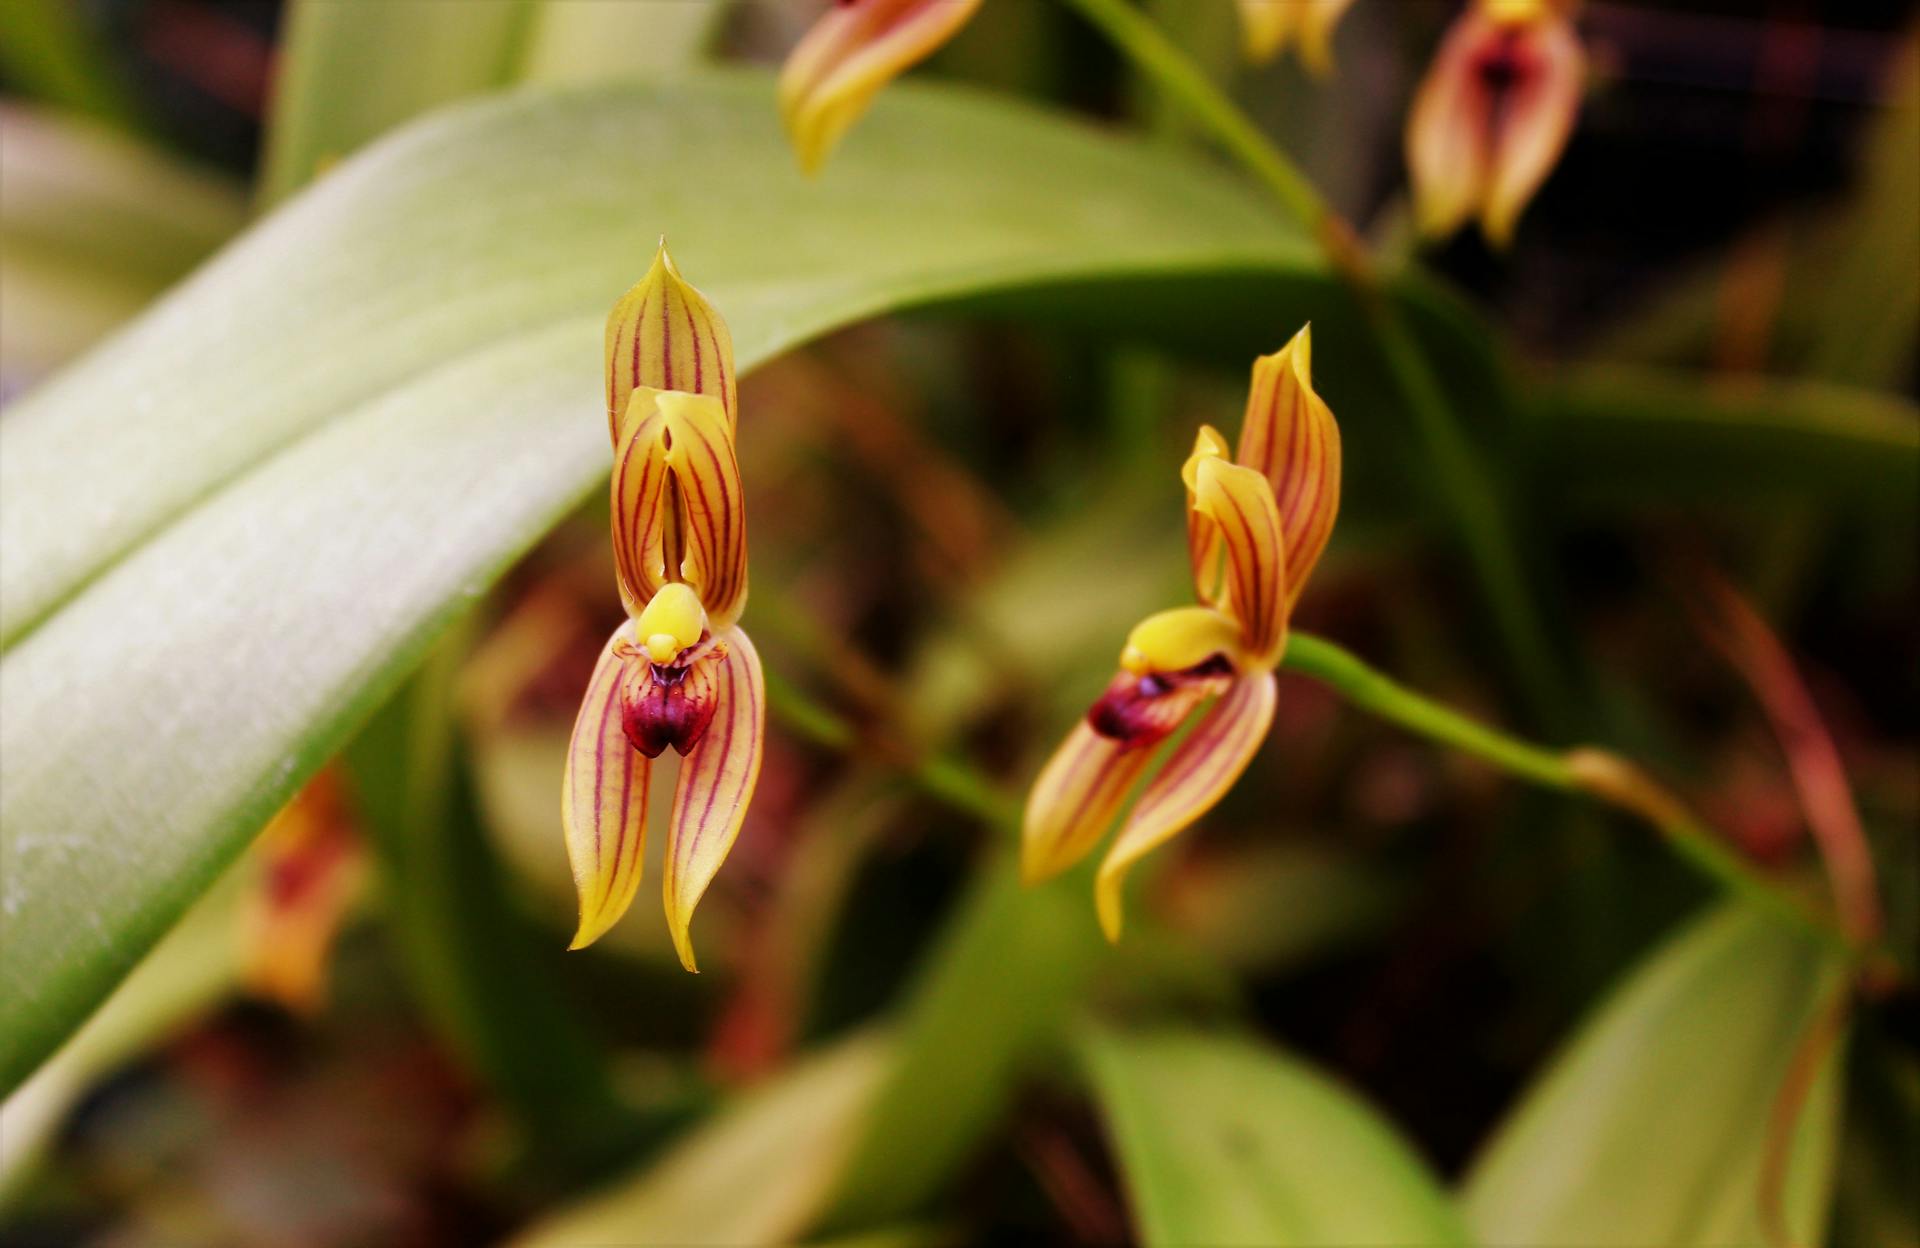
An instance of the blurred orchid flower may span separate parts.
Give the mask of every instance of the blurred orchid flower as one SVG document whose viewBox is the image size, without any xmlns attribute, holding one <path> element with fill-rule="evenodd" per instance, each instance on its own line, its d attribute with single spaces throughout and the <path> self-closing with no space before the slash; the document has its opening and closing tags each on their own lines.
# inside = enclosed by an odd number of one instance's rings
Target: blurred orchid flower
<svg viewBox="0 0 1920 1248">
<path fill-rule="evenodd" d="M 1510 240 L 1519 215 L 1556 164 L 1573 129 L 1582 89 L 1586 60 L 1566 10 L 1551 0 L 1477 0 L 1449 30 L 1412 104 L 1405 137 L 1419 230 L 1434 237 L 1449 234 L 1476 215 L 1488 241 L 1502 247 Z"/>
<path fill-rule="evenodd" d="M 1120 656 L 1121 671 L 1044 767 L 1029 796 L 1023 827 L 1023 874 L 1030 883 L 1050 878 L 1080 860 L 1111 825 L 1136 783 L 1148 772 L 1161 742 L 1196 715 L 1208 698 L 1218 698 L 1147 785 L 1098 871 L 1095 902 L 1107 938 L 1117 940 L 1122 926 L 1122 883 L 1132 864 L 1211 810 L 1247 767 L 1272 724 L 1276 699 L 1275 670 L 1285 650 L 1290 613 L 1331 533 L 1338 507 L 1341 451 L 1338 428 L 1330 410 L 1311 387 L 1310 326 L 1277 353 L 1256 360 L 1237 456 L 1229 458 L 1227 441 L 1212 427 L 1203 427 L 1181 474 L 1186 487 L 1189 552 L 1198 604 L 1152 614 L 1132 631 Z"/>
<path fill-rule="evenodd" d="M 683 756 L 670 818 L 663 887 L 670 932 L 684 967 L 697 971 L 688 928 L 695 908 L 737 837 L 761 767 L 764 742 L 764 685 L 760 661 L 746 634 L 735 626 L 747 597 L 745 518 L 734 440 L 736 392 L 731 340 L 724 322 L 700 293 L 682 279 L 662 245 L 648 274 L 612 309 L 606 339 L 607 391 L 614 446 L 612 525 L 618 588 L 629 616 L 608 639 L 594 670 L 572 735 L 563 790 L 563 823 L 580 905 L 580 924 L 571 948 L 592 944 L 626 911 L 640 882 L 652 761 L 670 746 Z"/>
<path fill-rule="evenodd" d="M 323 769 L 264 829 L 255 845 L 256 885 L 242 912 L 242 982 L 251 994 L 276 1001 L 295 1013 L 312 1013 L 324 1000 L 327 961 L 335 938 L 365 878 L 365 853 L 348 814 L 338 774 Z"/>
<path fill-rule="evenodd" d="M 1331 41 L 1334 28 L 1353 0 L 1237 0 L 1245 54 L 1248 60 L 1260 64 L 1271 61 L 1290 43 L 1296 44 L 1301 63 L 1315 75 L 1324 76 L 1332 71 Z"/>
<path fill-rule="evenodd" d="M 816 174 L 838 142 L 888 82 L 927 57 L 956 34 L 979 8 L 982 0 L 840 0 L 811 27 L 789 55 L 778 81 L 781 116 L 804 172 Z"/>
</svg>

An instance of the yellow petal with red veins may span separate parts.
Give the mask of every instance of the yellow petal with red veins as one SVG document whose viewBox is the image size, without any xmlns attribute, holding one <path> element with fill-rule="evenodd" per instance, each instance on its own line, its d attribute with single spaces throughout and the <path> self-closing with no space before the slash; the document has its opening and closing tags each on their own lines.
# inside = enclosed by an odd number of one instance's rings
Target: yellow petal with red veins
<svg viewBox="0 0 1920 1248">
<path fill-rule="evenodd" d="M 1219 528 L 1226 557 L 1229 613 L 1240 622 L 1247 663 L 1256 667 L 1270 667 L 1277 662 L 1285 642 L 1287 607 L 1284 591 L 1284 556 L 1278 510 L 1266 477 L 1254 469 L 1211 458 L 1198 464 L 1194 508 L 1207 514 Z"/>
<path fill-rule="evenodd" d="M 719 401 L 708 397 L 641 387 L 633 392 L 612 476 L 612 521 L 615 562 L 621 589 L 632 612 L 649 603 L 665 584 L 680 581 L 693 588 L 717 634 L 738 618 L 747 596 L 746 535 L 743 492 L 730 429 Z"/>
<path fill-rule="evenodd" d="M 836 144 L 889 81 L 928 56 L 952 37 L 977 12 L 981 0 L 843 0 L 819 18 L 790 54 L 780 75 L 778 93 L 782 118 L 804 172 L 816 173 Z"/>
<path fill-rule="evenodd" d="M 1044 881 L 1072 866 L 1107 832 L 1132 789 L 1156 754 L 1152 747 L 1130 747 L 1096 732 L 1083 717 L 1050 759 L 1030 791 L 1023 820 L 1022 874 L 1028 884 Z"/>
<path fill-rule="evenodd" d="M 1240 678 L 1172 753 L 1159 773 L 1151 780 L 1099 870 L 1096 885 L 1096 902 L 1101 926 L 1109 940 L 1117 941 L 1122 929 L 1124 880 L 1129 869 L 1142 857 L 1199 819 L 1223 797 L 1250 763 L 1270 728 L 1276 702 L 1276 677 L 1264 672 Z"/>
<path fill-rule="evenodd" d="M 606 392 L 610 432 L 617 448 L 621 435 L 620 421 L 629 409 L 631 392 L 638 386 L 700 394 L 719 399 L 730 423 L 738 409 L 732 340 L 726 322 L 699 291 L 681 277 L 662 240 L 648 273 L 617 302 L 609 315 L 605 334 Z"/>
<path fill-rule="evenodd" d="M 1205 458 L 1228 458 L 1229 449 L 1225 438 L 1211 426 L 1203 425 L 1196 436 L 1194 447 L 1182 468 L 1182 480 L 1186 487 L 1189 555 L 1196 595 L 1203 604 L 1219 606 L 1225 586 L 1218 529 L 1210 518 L 1193 507 L 1195 481 L 1199 463 Z"/>
<path fill-rule="evenodd" d="M 578 715 L 569 748 L 563 784 L 562 815 L 566 846 L 579 899 L 579 926 L 570 948 L 582 948 L 599 938 L 628 908 L 641 878 L 650 770 L 649 761 L 632 749 L 623 731 L 620 697 L 621 684 L 633 674 L 615 651 L 616 642 L 632 642 L 629 625 L 622 623 L 603 649 Z"/>
<path fill-rule="evenodd" d="M 1280 514 L 1282 541 L 1286 556 L 1284 581 L 1287 610 L 1296 602 L 1331 535 L 1338 512 L 1341 483 L 1341 441 L 1338 426 L 1328 406 L 1313 389 L 1311 373 L 1311 326 L 1304 327 L 1282 350 L 1256 360 L 1236 462 L 1265 474 L 1272 488 Z"/>
<path fill-rule="evenodd" d="M 745 634 L 735 627 L 719 638 L 728 649 L 715 667 L 717 710 L 703 737 L 682 763 L 674 798 L 665 864 L 663 891 L 670 934 L 685 969 L 698 971 L 689 934 L 694 910 L 736 840 L 759 776 L 764 752 L 766 698 L 760 659 Z"/>
</svg>

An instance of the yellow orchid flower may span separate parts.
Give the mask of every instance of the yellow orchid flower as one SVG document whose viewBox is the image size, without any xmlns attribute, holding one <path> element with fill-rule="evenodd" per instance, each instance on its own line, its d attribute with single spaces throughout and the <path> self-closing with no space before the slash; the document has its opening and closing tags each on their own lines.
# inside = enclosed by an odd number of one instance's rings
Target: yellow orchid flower
<svg viewBox="0 0 1920 1248">
<path fill-rule="evenodd" d="M 764 748 L 765 695 L 761 665 L 751 642 L 736 624 L 747 597 L 745 516 L 734 442 L 736 391 L 731 342 L 725 323 L 701 294 L 682 279 L 662 245 L 648 274 L 613 307 L 607 330 L 607 391 L 613 436 L 612 525 L 618 588 L 629 615 L 608 640 L 594 670 L 573 731 L 563 788 L 563 824 L 581 910 L 573 949 L 591 944 L 626 911 L 640 883 L 652 761 L 670 746 L 683 756 L 672 807 L 663 888 L 670 933 L 685 969 L 697 971 L 689 930 L 695 908 L 737 837 L 760 770 Z"/>
<path fill-rule="evenodd" d="M 365 852 L 354 829 L 337 772 L 327 768 L 314 777 L 263 830 L 254 849 L 256 883 L 241 914 L 241 980 L 249 993 L 278 1002 L 295 1013 L 313 1013 L 324 1001 L 327 962 L 334 940 L 362 885 L 366 871 Z"/>
<path fill-rule="evenodd" d="M 1331 41 L 1333 30 L 1353 0 L 1237 0 L 1245 54 L 1248 60 L 1260 65 L 1271 61 L 1290 43 L 1296 44 L 1302 64 L 1315 75 L 1324 76 L 1332 71 Z"/>
<path fill-rule="evenodd" d="M 979 8 L 982 0 L 840 0 L 810 28 L 786 59 L 777 87 L 782 118 L 804 173 L 815 174 L 842 137 L 887 83 L 934 52 L 962 28 Z"/>
<path fill-rule="evenodd" d="M 1420 231 L 1431 236 L 1447 235 L 1475 216 L 1490 244 L 1506 246 L 1522 211 L 1556 164 L 1571 135 L 1583 87 L 1585 56 L 1566 10 L 1549 0 L 1477 0 L 1449 30 L 1412 104 L 1406 134 L 1406 151 Z"/>
<path fill-rule="evenodd" d="M 1249 764 L 1271 725 L 1277 696 L 1274 672 L 1285 650 L 1290 612 L 1329 538 L 1338 509 L 1341 449 L 1337 423 L 1311 385 L 1310 326 L 1277 353 L 1257 359 L 1237 454 L 1229 459 L 1225 438 L 1204 426 L 1182 470 L 1188 501 L 1189 552 L 1198 604 L 1151 615 L 1129 634 L 1115 679 L 1042 770 L 1029 795 L 1023 826 L 1023 874 L 1030 884 L 1054 876 L 1079 860 L 1102 837 L 1157 756 L 1157 746 L 1197 713 L 1208 698 L 1218 698 L 1149 781 L 1098 871 L 1095 902 L 1107 938 L 1117 941 L 1122 927 L 1122 887 L 1127 872 L 1140 858 L 1196 821 L 1220 800 Z"/>
</svg>

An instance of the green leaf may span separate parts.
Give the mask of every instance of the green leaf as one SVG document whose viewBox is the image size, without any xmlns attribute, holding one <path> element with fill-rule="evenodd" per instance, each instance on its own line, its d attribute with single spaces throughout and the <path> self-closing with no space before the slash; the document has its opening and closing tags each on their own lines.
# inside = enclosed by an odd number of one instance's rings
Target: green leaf
<svg viewBox="0 0 1920 1248">
<path fill-rule="evenodd" d="M 1082 868 L 1040 888 L 1023 888 L 1014 862 L 1008 857 L 984 865 L 905 1004 L 896 1053 L 823 1223 L 828 1229 L 845 1230 L 897 1218 L 915 1211 L 963 1165 L 1011 1104 L 1018 1079 L 1056 1038 L 1062 1023 L 1079 1007 L 1095 969 L 1107 951 L 1090 914 L 1091 870 Z"/>
<path fill-rule="evenodd" d="M 1268 320 L 1299 320 L 1329 287 L 1306 242 L 1239 189 L 1168 155 L 974 95 L 920 89 L 890 92 L 817 184 L 801 180 L 780 135 L 765 79 L 728 75 L 669 86 L 522 93 L 433 117 L 368 150 L 254 229 L 124 333 L 20 403 L 0 423 L 0 620 L 10 644 L 0 662 L 0 836 L 5 962 L 0 968 L 0 1086 L 10 1086 L 69 1032 L 232 854 L 391 691 L 443 627 L 608 471 L 599 361 L 604 313 L 667 232 L 680 264 L 729 316 L 743 369 L 827 329 L 891 309 L 998 290 L 1046 287 L 1156 325 L 1166 296 L 1196 297 L 1221 272 L 1268 283 Z"/>
<path fill-rule="evenodd" d="M 1721 1245 L 1767 1243 L 1760 1216 L 1762 1163 L 1775 1096 L 1805 1030 L 1838 982 L 1838 959 L 1794 929 L 1756 911 L 1729 904 L 1700 919 L 1648 958 L 1588 1020 L 1503 1125 L 1465 1183 L 1464 1199 L 1470 1224 L 1483 1243 L 1542 1245 Z M 1822 1068 L 1800 1116 L 1788 1168 L 1784 1202 L 1792 1243 L 1819 1243 L 1825 1226 L 1839 1113 L 1837 1048 Z"/>
<path fill-rule="evenodd" d="M 262 181 L 264 201 L 275 203 L 340 159 L 399 125 L 449 103 L 521 82 L 582 83 L 657 76 L 693 63 L 725 8 L 724 0 L 683 0 L 677 3 L 616 3 L 603 0 L 389 0 L 375 5 L 345 0 L 294 0 L 289 9 L 269 125 Z"/>
<path fill-rule="evenodd" d="M 1314 1069 L 1250 1040 L 1178 1030 L 1132 1034 L 1102 1029 L 1089 1032 L 1084 1049 L 1094 1089 L 1125 1183 L 1137 1233 L 1146 1245 L 1312 1245 L 1349 1244 L 1466 1245 L 1470 1240 L 1447 1196 L 1406 1143 L 1364 1104 Z"/>
<path fill-rule="evenodd" d="M 888 1047 L 881 1038 L 867 1034 L 800 1063 L 774 1081 L 755 1090 L 702 1126 L 639 1174 L 539 1223 L 513 1242 L 520 1248 L 560 1248 L 588 1244 L 762 1244 L 792 1242 L 814 1215 L 852 1145 L 854 1132 L 886 1069 Z"/>
<path fill-rule="evenodd" d="M 235 233 L 246 219 L 240 189 L 219 175 L 186 164 L 92 122 L 16 105 L 0 105 L 0 320 L 7 328 L 0 340 L 0 382 L 8 394 L 19 392 L 133 315 Z"/>
<path fill-rule="evenodd" d="M 463 0 L 457 5 L 434 0 L 393 0 L 373 6 L 344 0 L 294 0 L 287 10 L 281 62 L 271 103 L 261 188 L 264 202 L 275 203 L 339 160 L 394 127 L 435 107 L 513 82 L 524 32 L 532 16 L 533 0 Z"/>
<path fill-rule="evenodd" d="M 1562 498 L 1619 502 L 1728 500 L 1761 505 L 1794 496 L 1837 500 L 1898 516 L 1916 510 L 1914 482 L 1920 475 L 1920 410 L 1899 397 L 1840 385 L 1755 378 L 1708 379 L 1690 371 L 1604 366 L 1562 374 L 1537 383 L 1530 395 L 1527 446 L 1534 469 Z"/>
<path fill-rule="evenodd" d="M 68 0 L 0 0 L 0 63 L 12 86 L 73 110 L 111 120 L 123 126 L 136 126 L 140 120 L 133 100 L 87 23 L 85 8 Z"/>
</svg>

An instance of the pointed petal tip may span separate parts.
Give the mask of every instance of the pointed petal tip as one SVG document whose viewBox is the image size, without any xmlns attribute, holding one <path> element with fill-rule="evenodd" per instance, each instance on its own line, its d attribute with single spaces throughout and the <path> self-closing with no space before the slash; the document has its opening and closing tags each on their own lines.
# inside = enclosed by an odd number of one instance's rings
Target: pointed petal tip
<svg viewBox="0 0 1920 1248">
<path fill-rule="evenodd" d="M 1124 866 L 1112 869 L 1103 864 L 1095 883 L 1095 898 L 1098 921 L 1105 939 L 1111 944 L 1118 944 L 1123 933 L 1124 921 L 1124 886 L 1126 871 Z"/>
</svg>

